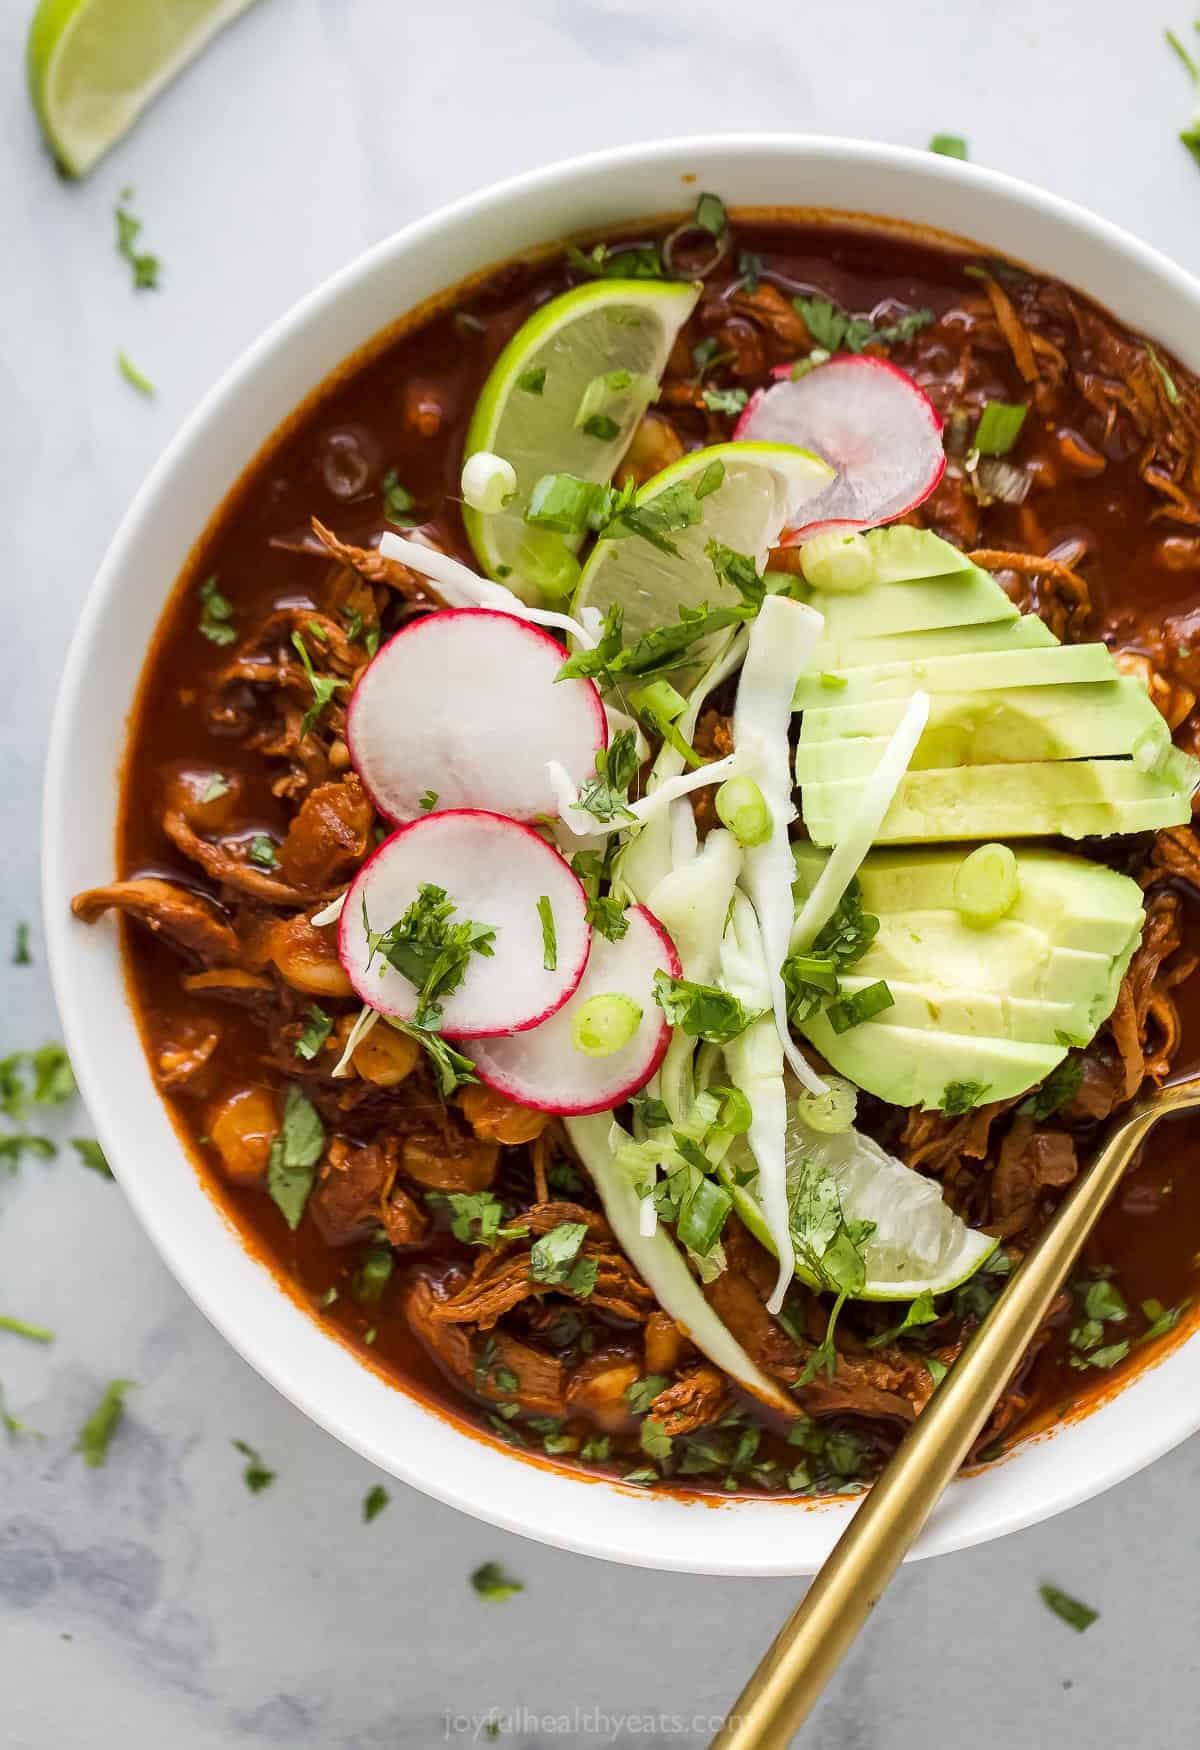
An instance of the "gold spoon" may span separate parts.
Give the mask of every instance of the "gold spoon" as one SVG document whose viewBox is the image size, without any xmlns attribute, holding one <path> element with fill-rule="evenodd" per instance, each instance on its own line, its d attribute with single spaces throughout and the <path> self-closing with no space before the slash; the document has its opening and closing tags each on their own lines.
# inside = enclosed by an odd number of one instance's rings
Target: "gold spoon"
<svg viewBox="0 0 1200 1750">
<path fill-rule="evenodd" d="M 1199 1075 L 1166 1086 L 1132 1106 L 1110 1129 L 1091 1167 L 1059 1209 L 862 1502 L 802 1600 L 764 1656 L 710 1745 L 710 1750 L 785 1750 L 817 1701 L 948 1484 L 954 1478 L 1136 1150 L 1159 1119 L 1200 1107 Z"/>
</svg>

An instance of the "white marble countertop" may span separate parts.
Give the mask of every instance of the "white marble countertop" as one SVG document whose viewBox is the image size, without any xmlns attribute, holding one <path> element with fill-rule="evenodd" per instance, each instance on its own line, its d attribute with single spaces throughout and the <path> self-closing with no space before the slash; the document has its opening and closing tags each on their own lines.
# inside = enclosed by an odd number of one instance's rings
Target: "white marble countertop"
<svg viewBox="0 0 1200 1750">
<path fill-rule="evenodd" d="M 1200 270 L 1200 172 L 1173 136 L 1190 109 L 1186 80 L 1162 43 L 1162 18 L 1117 0 L 845 2 L 831 9 L 767 0 L 740 9 L 705 0 L 265 0 L 206 54 L 82 188 L 60 183 L 40 150 L 20 85 L 26 0 L 0 17 L 9 96 L 1 111 L 0 227 L 11 252 L 0 286 L 0 493 L 8 552 L 0 659 L 0 1053 L 55 1036 L 38 920 L 38 792 L 46 729 L 64 648 L 94 567 L 139 479 L 205 388 L 266 323 L 346 259 L 405 221 L 485 182 L 577 150 L 674 132 L 790 127 L 923 145 L 936 129 L 969 134 L 974 158 L 1075 196 Z M 7 1750 L 214 1750 L 226 1746 L 382 1750 L 484 1740 L 477 1720 L 495 1708 L 513 1746 L 699 1745 L 794 1598 L 793 1582 L 714 1581 L 630 1571 L 546 1550 L 479 1525 L 394 1483 L 388 1511 L 367 1527 L 359 1503 L 377 1475 L 276 1396 L 215 1334 L 169 1277 L 113 1187 L 67 1154 L 0 1176 L 0 1308 L 55 1328 L 51 1349 L 0 1334 L 0 1380 L 12 1410 L 46 1432 L 45 1442 L 0 1443 L 0 1741 Z M 1200 1646 L 1195 1574 L 1200 1531 L 1200 1444 L 1194 1441 L 1103 1499 L 1001 1543 L 906 1570 L 822 1705 L 804 1741 L 831 1750 L 924 1750 L 930 1743 L 1195 1750 L 1200 1732 Z M 136 300 L 112 246 L 112 205 L 128 182 L 164 270 L 162 294 Z M 88 1470 L 70 1450 L 76 1427 L 114 1374 L 141 1381 L 106 1469 Z M 1102 1619 L 1082 1638 L 1042 1610 L 1035 1587 L 1049 1578 L 1098 1606 Z M 500 1560 L 527 1588 L 502 1606 L 480 1603 L 466 1577 L 486 1559 Z M 257 1497 L 243 1489 L 234 1436 L 259 1447 L 279 1480 Z M 113 368 L 118 345 L 159 385 L 153 403 L 136 397 Z M 7 945 L 17 919 L 33 919 L 33 968 L 10 968 Z M 87 1131 L 78 1111 L 58 1126 L 64 1136 Z"/>
</svg>

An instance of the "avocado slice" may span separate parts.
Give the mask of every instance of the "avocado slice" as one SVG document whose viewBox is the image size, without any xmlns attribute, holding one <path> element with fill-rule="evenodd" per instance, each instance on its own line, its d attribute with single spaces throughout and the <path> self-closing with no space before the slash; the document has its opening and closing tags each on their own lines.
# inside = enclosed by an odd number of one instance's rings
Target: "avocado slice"
<svg viewBox="0 0 1200 1750">
<path fill-rule="evenodd" d="M 1191 817 L 1190 795 L 1195 779 L 1181 785 L 1174 763 L 1163 773 L 1139 770 L 1131 759 L 1086 759 L 1055 762 L 998 764 L 911 771 L 903 779 L 876 839 L 877 844 L 1058 836 L 1074 839 L 1187 823 Z M 804 822 L 817 845 L 836 845 L 853 817 L 862 786 L 859 777 L 806 784 L 803 797 Z"/>
<path fill-rule="evenodd" d="M 852 593 L 813 591 L 808 601 L 825 616 L 829 637 L 876 636 L 947 627 L 963 627 L 992 622 L 1013 622 L 1019 618 L 1019 610 L 988 572 L 969 564 L 967 568 L 949 575 L 881 585 Z"/>
<path fill-rule="evenodd" d="M 967 946 L 986 945 L 994 931 L 1035 933 L 1052 939 L 1056 950 L 1074 949 L 1112 957 L 1126 950 L 1131 933 L 1141 932 L 1144 900 L 1138 884 L 1104 865 L 1062 851 L 1024 846 L 1016 850 L 1019 885 L 1017 901 L 1002 922 L 983 932 L 963 924 L 955 908 L 954 885 L 959 866 L 971 846 L 876 849 L 862 862 L 857 877 L 865 911 L 881 918 L 881 931 L 893 923 L 905 931 L 928 932 L 942 918 L 948 918 Z M 812 844 L 798 843 L 793 848 L 798 902 L 807 896 L 824 866 L 826 854 Z M 1006 956 L 1019 952 L 1014 939 L 1006 946 Z M 938 952 L 953 953 L 952 947 L 942 939 Z M 967 982 L 975 985 L 979 973 L 973 971 Z"/>
<path fill-rule="evenodd" d="M 794 697 L 794 709 L 836 709 L 886 698 L 906 699 L 919 688 L 932 694 L 958 693 L 1111 681 L 1119 676 L 1110 653 L 1103 644 L 1079 644 L 998 651 L 971 651 L 919 660 L 858 667 L 839 677 L 845 681 L 844 687 L 830 686 L 819 671 L 804 674 Z"/>
<path fill-rule="evenodd" d="M 862 635 L 836 638 L 829 634 L 815 648 L 812 665 L 815 671 L 836 674 L 849 669 L 963 653 L 963 631 L 957 626 L 879 636 Z M 973 626 L 970 638 L 971 652 L 1048 647 L 1059 643 L 1050 630 L 1037 616 L 1025 615 L 1013 621 L 999 621 Z"/>
<path fill-rule="evenodd" d="M 871 851 L 860 867 L 858 878 L 864 911 L 879 918 L 879 930 L 863 958 L 840 975 L 841 994 L 849 995 L 883 979 L 895 1000 L 892 1007 L 838 1035 L 822 1008 L 800 1027 L 835 1070 L 895 1104 L 940 1105 L 948 1082 L 983 1083 L 989 1100 L 1015 1097 L 1048 1073 L 1072 1045 L 1085 1045 L 1111 1012 L 1143 926 L 1143 896 L 1135 882 L 1102 865 L 1052 849 L 1017 850 L 1018 896 L 1008 915 L 985 930 L 968 925 L 953 904 L 954 881 L 966 847 Z M 801 901 L 816 882 L 826 859 L 814 845 L 795 846 L 796 894 Z"/>
<path fill-rule="evenodd" d="M 1128 753 L 1136 744 L 1147 764 L 1154 764 L 1170 749 L 1170 732 L 1139 679 L 1123 675 L 1114 681 L 997 690 L 976 695 L 954 693 L 933 695 L 928 724 L 911 762 L 910 770 L 939 769 L 963 765 L 1059 760 Z M 873 770 L 902 716 L 906 701 L 889 699 L 849 706 L 841 711 L 805 712 L 796 761 L 796 778 L 800 783 L 864 776 Z"/>
</svg>

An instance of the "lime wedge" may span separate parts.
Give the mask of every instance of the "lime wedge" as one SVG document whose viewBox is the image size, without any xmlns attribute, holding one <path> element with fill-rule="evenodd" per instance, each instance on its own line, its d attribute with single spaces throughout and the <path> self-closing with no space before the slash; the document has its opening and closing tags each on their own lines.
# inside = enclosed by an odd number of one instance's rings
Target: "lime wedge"
<svg viewBox="0 0 1200 1750">
<path fill-rule="evenodd" d="M 800 504 L 827 487 L 834 470 L 810 452 L 783 444 L 734 442 L 693 451 L 648 481 L 634 497 L 639 510 L 677 486 L 712 482 L 713 468 L 721 484 L 702 493 L 700 521 L 668 535 L 673 554 L 636 534 L 598 541 L 581 575 L 574 612 L 590 605 L 603 613 L 616 602 L 624 609 L 624 636 L 628 643 L 650 629 L 675 620 L 679 609 L 738 602 L 738 592 L 717 578 L 704 550 L 712 538 L 737 552 L 752 556 L 761 571 L 769 550 Z"/>
<path fill-rule="evenodd" d="M 600 280 L 569 291 L 545 305 L 524 323 L 499 356 L 481 391 L 467 435 L 464 456 L 487 450 L 504 457 L 517 471 L 517 491 L 504 512 L 486 516 L 468 507 L 463 513 L 467 533 L 483 570 L 531 600 L 538 593 L 543 567 L 579 541 L 526 526 L 522 518 L 532 486 L 544 475 L 561 471 L 598 483 L 609 481 L 647 405 L 654 397 L 675 338 L 697 302 L 700 288 L 690 284 L 647 281 Z"/>
<path fill-rule="evenodd" d="M 108 149 L 127 132 L 156 94 L 228 23 L 249 7 L 252 0 L 40 0 L 31 22 L 27 44 L 27 73 L 32 100 L 47 142 L 62 168 L 72 176 L 83 176 Z"/>
<path fill-rule="evenodd" d="M 789 1115 L 786 1148 L 789 1201 L 794 1198 L 802 1170 L 823 1169 L 835 1182 L 845 1221 L 869 1220 L 875 1227 L 863 1246 L 867 1282 L 853 1298 L 874 1301 L 911 1300 L 926 1290 L 937 1295 L 953 1289 L 977 1271 L 999 1244 L 994 1237 L 968 1227 L 943 1200 L 939 1183 L 907 1167 L 854 1127 L 832 1135 L 818 1132 Z M 751 1185 L 736 1183 L 754 1168 L 753 1159 L 740 1138 L 729 1154 L 721 1172 L 740 1218 L 760 1242 L 773 1252 L 769 1231 Z M 815 1288 L 824 1285 L 798 1262 L 796 1276 Z"/>
</svg>

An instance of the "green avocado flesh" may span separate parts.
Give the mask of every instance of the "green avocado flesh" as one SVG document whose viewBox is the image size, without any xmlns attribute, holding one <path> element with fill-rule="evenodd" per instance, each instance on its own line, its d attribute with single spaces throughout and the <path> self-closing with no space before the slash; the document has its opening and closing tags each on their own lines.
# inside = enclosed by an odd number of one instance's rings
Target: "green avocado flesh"
<svg viewBox="0 0 1200 1750">
<path fill-rule="evenodd" d="M 1104 644 L 1061 645 L 1038 618 L 1019 614 L 995 580 L 926 531 L 927 539 L 899 544 L 897 570 L 920 560 L 932 569 L 927 577 L 872 584 L 856 594 L 810 590 L 807 600 L 827 618 L 821 644 L 795 695 L 794 708 L 803 713 L 796 763 L 805 826 L 818 846 L 836 845 L 851 826 L 865 780 L 875 769 L 914 692 L 930 694 L 929 721 L 875 840 L 878 845 L 1060 836 L 1072 839 L 1149 830 L 1188 822 L 1200 764 L 1172 748 L 1167 727 L 1139 679 L 1120 674 Z M 879 559 L 885 575 L 887 543 L 880 542 Z"/>
<path fill-rule="evenodd" d="M 941 1106 L 953 1082 L 978 1084 L 987 1090 L 975 1102 L 1015 1098 L 1044 1078 L 1073 1046 L 1086 1044 L 1111 1012 L 1143 924 L 1142 895 L 1135 882 L 1103 866 L 1063 853 L 1038 849 L 1017 851 L 1019 895 L 1006 917 L 984 929 L 968 925 L 954 907 L 954 881 L 967 850 L 959 847 L 871 852 L 858 871 L 863 908 L 880 918 L 879 932 L 864 957 L 840 978 L 845 996 L 884 979 L 895 1001 L 877 1016 L 838 1035 L 822 1009 L 805 1021 L 800 1029 L 836 1070 L 873 1094 L 899 1105 Z M 798 902 L 812 889 L 825 860 L 813 844 L 795 846 Z"/>
</svg>

